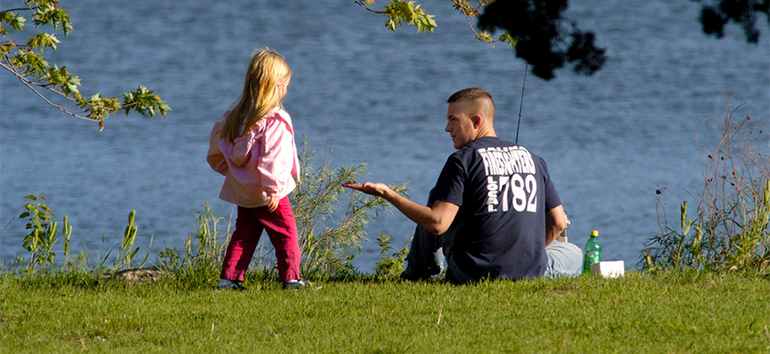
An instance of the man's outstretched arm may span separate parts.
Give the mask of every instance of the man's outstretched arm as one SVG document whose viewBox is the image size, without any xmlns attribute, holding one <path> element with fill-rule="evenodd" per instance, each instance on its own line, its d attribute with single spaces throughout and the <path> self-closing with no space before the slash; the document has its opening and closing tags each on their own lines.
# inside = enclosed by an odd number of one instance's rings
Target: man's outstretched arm
<svg viewBox="0 0 770 354">
<path fill-rule="evenodd" d="M 393 190 L 383 183 L 378 183 L 366 182 L 362 184 L 351 182 L 347 182 L 342 186 L 352 189 L 360 191 L 370 195 L 382 197 L 392 204 L 407 217 L 430 232 L 435 235 L 440 235 L 447 231 L 454 219 L 459 209 L 459 205 L 443 201 L 435 201 L 431 207 L 418 204 L 406 198 Z"/>
</svg>

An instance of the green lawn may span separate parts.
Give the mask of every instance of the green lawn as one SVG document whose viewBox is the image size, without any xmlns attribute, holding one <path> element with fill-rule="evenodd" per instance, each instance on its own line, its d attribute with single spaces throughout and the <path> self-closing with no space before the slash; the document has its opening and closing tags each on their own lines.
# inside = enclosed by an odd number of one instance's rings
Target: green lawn
<svg viewBox="0 0 770 354">
<path fill-rule="evenodd" d="M 0 276 L 0 352 L 146 352 L 294 352 L 427 353 L 434 352 L 487 353 L 491 352 L 642 353 L 770 353 L 770 278 L 688 274 L 644 275 L 632 272 L 622 279 L 592 278 L 490 282 L 472 286 L 455 286 L 438 282 L 424 283 L 361 281 L 355 282 L 324 282 L 320 291 L 284 292 L 276 282 L 247 282 L 248 292 L 221 292 L 206 288 L 186 290 L 172 278 L 151 284 L 132 286 L 114 279 L 95 285 L 67 285 L 45 278 Z"/>
</svg>

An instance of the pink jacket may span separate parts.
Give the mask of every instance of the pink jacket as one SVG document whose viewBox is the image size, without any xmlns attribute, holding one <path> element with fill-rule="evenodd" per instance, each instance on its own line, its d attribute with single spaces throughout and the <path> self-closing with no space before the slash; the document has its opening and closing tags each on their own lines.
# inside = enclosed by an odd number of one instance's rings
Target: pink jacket
<svg viewBox="0 0 770 354">
<path fill-rule="evenodd" d="M 292 122 L 288 113 L 281 109 L 258 121 L 253 127 L 233 142 L 220 138 L 224 123 L 229 113 L 227 111 L 223 119 L 214 124 L 210 138 L 210 146 L 207 156 L 207 161 L 213 170 L 225 176 L 225 180 L 219 198 L 243 207 L 252 208 L 267 205 L 268 198 L 274 196 L 282 198 L 288 195 L 296 186 L 293 176 L 299 180 L 300 169 Z"/>
</svg>

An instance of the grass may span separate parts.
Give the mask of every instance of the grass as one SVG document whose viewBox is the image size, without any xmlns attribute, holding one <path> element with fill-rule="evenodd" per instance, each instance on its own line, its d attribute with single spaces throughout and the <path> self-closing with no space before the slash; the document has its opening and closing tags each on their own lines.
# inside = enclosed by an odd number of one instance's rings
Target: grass
<svg viewBox="0 0 770 354">
<path fill-rule="evenodd" d="M 0 352 L 142 352 L 149 351 L 180 352 L 304 352 L 418 353 L 429 352 L 535 352 L 722 353 L 726 352 L 767 353 L 770 349 L 770 279 L 727 274 L 677 272 L 654 275 L 633 272 L 621 279 L 582 278 L 574 279 L 540 279 L 516 282 L 498 281 L 459 287 L 442 283 L 414 283 L 376 280 L 371 277 L 356 281 L 324 282 L 321 291 L 283 292 L 275 280 L 250 281 L 246 292 L 220 292 L 204 286 L 189 290 L 172 278 L 145 285 L 131 285 L 119 280 L 100 280 L 83 274 L 74 280 L 63 275 L 27 277 L 0 275 Z"/>
</svg>

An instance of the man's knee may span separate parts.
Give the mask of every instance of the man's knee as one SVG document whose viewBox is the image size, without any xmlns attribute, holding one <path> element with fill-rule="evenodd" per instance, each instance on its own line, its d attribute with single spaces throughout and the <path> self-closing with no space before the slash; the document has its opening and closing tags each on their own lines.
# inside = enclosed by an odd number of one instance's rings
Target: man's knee
<svg viewBox="0 0 770 354">
<path fill-rule="evenodd" d="M 555 241 L 545 248 L 548 259 L 548 265 L 546 273 L 547 276 L 576 276 L 582 274 L 582 268 L 583 254 L 581 249 L 574 244 L 567 242 Z"/>
</svg>

